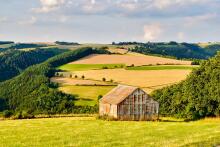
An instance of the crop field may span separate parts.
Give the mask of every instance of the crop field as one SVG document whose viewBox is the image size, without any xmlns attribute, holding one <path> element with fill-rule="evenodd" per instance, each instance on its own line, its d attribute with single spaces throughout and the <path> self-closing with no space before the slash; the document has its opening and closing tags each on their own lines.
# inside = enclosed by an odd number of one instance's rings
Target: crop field
<svg viewBox="0 0 220 147">
<path fill-rule="evenodd" d="M 92 106 L 96 104 L 97 104 L 98 100 L 98 96 L 101 95 L 103 96 L 104 95 L 112 89 L 115 87 L 113 86 L 78 86 L 68 85 L 64 85 L 58 88 L 65 93 L 71 94 L 75 93 L 74 94 L 78 95 L 79 98 L 80 99 L 75 102 L 76 105 L 82 105 L 80 106 L 87 105 Z"/>
<path fill-rule="evenodd" d="M 101 70 L 96 70 L 80 71 L 76 71 L 72 72 L 74 76 L 75 75 L 80 76 L 84 75 L 86 79 L 100 80 L 100 81 L 104 78 L 108 81 L 112 80 L 117 83 L 130 85 L 137 86 L 141 87 L 148 92 L 152 92 L 153 90 L 179 82 L 182 80 L 184 80 L 191 71 L 192 70 L 175 70 L 177 69 L 169 70 L 135 70 L 115 69 L 105 69 Z"/>
<path fill-rule="evenodd" d="M 127 67 L 126 70 L 174 70 L 176 69 L 179 70 L 177 69 L 182 70 L 180 69 L 185 70 L 191 70 L 199 66 L 188 66 L 172 65 L 158 65 L 156 66 L 139 66 Z"/>
<path fill-rule="evenodd" d="M 74 78 L 64 77 L 54 77 L 50 79 L 52 80 L 50 81 L 61 84 L 62 85 L 68 85 L 83 86 L 107 86 L 116 85 L 116 83 L 108 82 L 101 81 L 97 80 L 91 80 L 76 78 L 72 77 Z"/>
<path fill-rule="evenodd" d="M 0 121 L 0 146 L 39 146 L 43 147 L 54 146 L 76 146 L 74 147 L 83 146 L 87 147 L 96 146 L 122 146 L 126 147 L 131 146 L 151 146 L 155 147 L 168 146 L 176 147 L 181 146 L 216 146 L 220 144 L 220 119 L 210 119 L 193 122 L 155 122 L 115 121 L 109 121 L 97 120 L 93 117 L 67 117 L 65 118 L 49 118 L 41 119 L 19 120 L 6 120 Z"/>
<path fill-rule="evenodd" d="M 159 57 L 153 56 L 149 56 L 135 53 L 128 53 L 130 54 L 122 55 L 96 55 L 96 54 L 88 56 L 76 61 L 72 62 L 72 64 L 125 64 L 128 66 L 133 65 L 137 66 L 146 65 L 167 64 L 175 64 L 186 65 L 190 65 L 191 63 L 191 61 L 185 61 L 172 59 Z"/>
<path fill-rule="evenodd" d="M 118 68 L 122 68 L 126 65 L 122 64 L 66 64 L 57 68 L 65 71 L 78 71 L 85 70 L 100 69 L 105 69 Z"/>
</svg>

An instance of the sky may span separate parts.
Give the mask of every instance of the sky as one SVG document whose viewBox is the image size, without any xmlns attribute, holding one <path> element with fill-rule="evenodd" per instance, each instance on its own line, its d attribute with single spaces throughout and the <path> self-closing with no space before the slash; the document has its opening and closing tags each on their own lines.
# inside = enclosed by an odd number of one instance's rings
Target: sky
<svg viewBox="0 0 220 147">
<path fill-rule="evenodd" d="M 157 42 L 161 41 L 194 42 L 213 42 L 220 41 L 220 0 L 0 0 L 0 40 L 12 40 L 16 42 L 42 42 L 69 41 L 83 43 L 107 43 L 125 41 L 133 41 L 146 42 L 150 41 Z"/>
</svg>

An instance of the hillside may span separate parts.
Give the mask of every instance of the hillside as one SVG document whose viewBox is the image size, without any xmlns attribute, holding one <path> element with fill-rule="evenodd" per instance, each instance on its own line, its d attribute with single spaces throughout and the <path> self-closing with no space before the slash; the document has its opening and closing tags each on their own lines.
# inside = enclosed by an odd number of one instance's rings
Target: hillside
<svg viewBox="0 0 220 147">
<path fill-rule="evenodd" d="M 155 55 L 173 57 L 179 59 L 207 59 L 215 55 L 220 49 L 220 48 L 219 44 L 213 44 L 205 46 L 200 46 L 196 44 L 184 43 L 168 42 L 170 43 L 154 43 L 151 42 L 147 43 L 140 43 L 138 44 L 133 48 L 130 49 L 135 52 L 151 55 L 153 54 Z"/>
<path fill-rule="evenodd" d="M 16 114 L 18 118 L 23 115 L 23 113 L 33 114 L 37 114 L 41 113 L 45 114 L 60 113 L 67 113 L 74 112 L 78 109 L 74 107 L 74 103 L 75 97 L 58 91 L 57 92 L 56 85 L 50 83 L 50 77 L 54 75 L 55 67 L 65 64 L 71 61 L 79 59 L 92 53 L 97 53 L 99 52 L 90 48 L 84 48 L 73 51 L 66 52 L 51 58 L 44 62 L 40 64 L 35 65 L 28 68 L 18 76 L 4 82 L 0 83 L 0 111 L 8 110 Z"/>
<path fill-rule="evenodd" d="M 62 50 L 55 48 L 54 48 L 47 49 L 36 49 L 28 51 L 12 50 L 8 50 L 0 54 L 0 77 L 0 82 L 7 80 L 17 75 L 23 71 L 23 70 L 32 65 L 40 63 L 46 60 L 51 57 L 66 51 L 67 50 Z"/>
<path fill-rule="evenodd" d="M 182 117 L 190 119 L 196 119 L 208 116 L 219 116 L 220 114 L 220 57 L 220 52 L 215 57 L 211 58 L 203 63 L 198 69 L 193 70 L 193 72 L 189 75 L 187 79 L 179 84 L 175 85 L 155 91 L 152 96 L 159 101 L 161 114 L 179 117 Z"/>
<path fill-rule="evenodd" d="M 121 52 L 116 54 L 115 52 L 112 54 L 93 54 L 80 59 L 58 67 L 59 71 L 54 78 L 50 79 L 55 83 L 59 83 L 59 90 L 66 93 L 74 95 L 77 94 L 78 98 L 76 102 L 77 105 L 87 105 L 94 106 L 98 101 L 98 97 L 102 96 L 104 95 L 118 84 L 122 84 L 136 86 L 143 88 L 147 92 L 149 93 L 156 89 L 177 83 L 185 79 L 192 69 L 198 66 L 191 66 L 191 61 L 179 60 L 167 58 L 145 55 L 138 53 L 128 52 L 121 54 Z M 112 49 L 111 51 L 114 51 L 119 49 Z"/>
</svg>

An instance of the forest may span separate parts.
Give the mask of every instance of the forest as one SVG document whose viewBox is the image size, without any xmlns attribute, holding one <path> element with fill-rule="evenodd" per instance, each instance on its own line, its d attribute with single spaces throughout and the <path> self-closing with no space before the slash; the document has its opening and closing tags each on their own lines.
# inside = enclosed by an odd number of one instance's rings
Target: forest
<svg viewBox="0 0 220 147">
<path fill-rule="evenodd" d="M 38 49 L 27 51 L 23 51 L 11 49 L 8 49 L 0 55 L 0 78 L 0 82 L 6 80 L 7 80 L 17 75 L 23 71 L 23 70 L 32 65 L 40 63 L 46 60 L 51 57 L 66 51 L 67 50 L 63 50 L 56 48 L 52 48 L 48 49 Z"/>
<path fill-rule="evenodd" d="M 103 51 L 96 50 L 91 48 L 82 48 L 73 51 L 65 52 L 61 54 L 51 58 L 46 61 L 42 63 L 31 66 L 25 70 L 19 75 L 11 79 L 4 82 L 0 83 L 0 111 L 4 111 L 5 115 L 9 116 L 12 115 L 16 115 L 17 118 L 20 118 L 28 116 L 32 116 L 36 114 L 49 114 L 72 113 L 80 112 L 83 113 L 93 113 L 97 111 L 97 107 L 84 107 L 82 108 L 78 106 L 74 108 L 74 102 L 75 96 L 70 95 L 59 92 L 56 88 L 57 85 L 50 82 L 50 78 L 55 74 L 56 67 L 77 59 L 78 59 L 93 53 L 102 53 Z"/>
<path fill-rule="evenodd" d="M 220 58 L 220 51 L 216 56 L 207 60 L 203 62 L 199 68 L 193 70 L 193 71 L 187 78 L 187 79 L 178 84 L 158 90 L 154 91 L 152 95 L 160 104 L 160 114 L 166 116 L 172 116 L 176 117 L 185 118 L 192 120 L 198 119 L 206 117 L 215 117 L 220 116 Z"/>
<path fill-rule="evenodd" d="M 196 44 L 186 43 L 181 43 L 173 42 L 174 41 L 167 43 L 154 43 L 150 42 L 146 43 L 139 43 L 133 48 L 135 49 L 129 49 L 135 52 L 151 55 L 156 55 L 161 56 L 170 57 L 178 59 L 207 59 L 213 56 L 220 50 L 220 46 L 219 44 L 209 45 L 208 46 L 203 48 Z"/>
</svg>

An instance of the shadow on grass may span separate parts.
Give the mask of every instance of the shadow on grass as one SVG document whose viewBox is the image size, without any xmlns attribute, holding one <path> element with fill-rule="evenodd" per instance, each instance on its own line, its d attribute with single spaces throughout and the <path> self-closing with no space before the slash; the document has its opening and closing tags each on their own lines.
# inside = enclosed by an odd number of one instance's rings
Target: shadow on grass
<svg viewBox="0 0 220 147">
<path fill-rule="evenodd" d="M 220 140 L 219 142 L 220 138 L 218 137 L 214 137 L 216 138 L 212 138 L 212 139 L 208 141 L 209 140 L 203 141 L 201 141 L 189 143 L 181 146 L 182 147 L 189 147 L 193 146 L 204 147 L 220 147 Z"/>
</svg>

